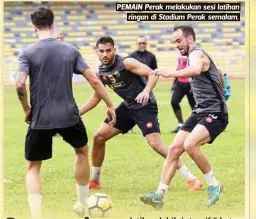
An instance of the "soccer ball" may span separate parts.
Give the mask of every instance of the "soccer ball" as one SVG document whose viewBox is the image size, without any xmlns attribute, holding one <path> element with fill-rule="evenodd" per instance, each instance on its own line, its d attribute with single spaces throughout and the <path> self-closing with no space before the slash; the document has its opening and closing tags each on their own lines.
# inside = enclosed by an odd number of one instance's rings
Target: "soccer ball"
<svg viewBox="0 0 256 219">
<path fill-rule="evenodd" d="M 89 215 L 90 216 L 94 218 L 100 218 L 109 216 L 111 212 L 112 208 L 112 203 L 110 199 L 106 194 L 100 193 L 95 193 L 90 196 L 87 201 L 87 207 Z"/>
</svg>

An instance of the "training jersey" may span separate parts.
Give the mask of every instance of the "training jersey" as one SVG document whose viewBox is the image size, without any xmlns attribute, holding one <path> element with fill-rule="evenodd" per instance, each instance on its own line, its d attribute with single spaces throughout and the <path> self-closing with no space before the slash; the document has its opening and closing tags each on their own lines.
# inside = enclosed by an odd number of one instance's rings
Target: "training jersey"
<svg viewBox="0 0 256 219">
<path fill-rule="evenodd" d="M 109 66 L 100 65 L 99 67 L 99 71 L 97 74 L 103 84 L 108 86 L 124 100 L 125 105 L 129 108 L 133 109 L 137 109 L 146 106 L 136 102 L 135 99 L 139 93 L 141 93 L 144 89 L 146 85 L 146 80 L 142 77 L 131 72 L 126 69 L 123 63 L 124 58 L 116 54 L 115 59 L 115 60 L 113 64 Z M 156 99 L 151 91 L 149 95 L 149 100 L 147 104 L 146 105 L 150 103 L 156 103 Z"/>
<path fill-rule="evenodd" d="M 153 70 L 157 69 L 157 63 L 156 58 L 154 54 L 146 50 L 147 51 L 141 52 L 142 51 L 137 51 L 133 52 L 130 56 L 134 58 L 144 64 L 151 68 Z"/>
<path fill-rule="evenodd" d="M 79 52 L 75 47 L 70 44 L 62 42 L 54 38 L 45 38 L 47 39 L 42 39 L 22 50 L 19 54 L 18 59 L 20 72 L 24 72 L 28 74 L 30 81 L 29 87 L 30 89 L 30 100 L 32 116 L 31 129 L 48 129 L 63 128 L 75 125 L 79 122 L 79 111 L 73 96 L 72 85 L 72 79 L 73 73 L 80 74 L 88 68 L 88 66 Z"/>
<path fill-rule="evenodd" d="M 204 50 L 204 49 L 198 47 L 194 47 L 189 53 L 190 55 L 192 51 L 199 50 L 201 51 L 209 58 L 210 62 L 209 70 L 205 72 L 202 72 L 200 75 L 192 77 L 190 83 L 193 94 L 196 104 L 193 110 L 193 112 L 199 113 L 218 112 L 227 113 L 227 108 L 222 88 L 221 84 L 221 80 L 219 72 L 212 59 Z"/>
</svg>

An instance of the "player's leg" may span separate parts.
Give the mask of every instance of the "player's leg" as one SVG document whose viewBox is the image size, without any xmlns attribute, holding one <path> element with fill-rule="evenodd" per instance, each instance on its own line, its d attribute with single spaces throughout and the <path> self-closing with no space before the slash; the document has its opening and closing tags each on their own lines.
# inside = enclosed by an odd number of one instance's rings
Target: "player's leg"
<svg viewBox="0 0 256 219">
<path fill-rule="evenodd" d="M 26 137 L 25 146 L 25 157 L 27 162 L 26 184 L 28 195 L 28 200 L 30 211 L 32 218 L 42 218 L 42 209 L 41 205 L 42 195 L 42 187 L 40 179 L 40 172 L 41 168 L 42 160 L 50 159 L 52 156 L 52 132 L 45 130 L 34 130 L 29 127 Z"/>
<path fill-rule="evenodd" d="M 177 118 L 178 122 L 178 127 L 174 130 L 170 132 L 173 133 L 177 133 L 180 128 L 182 125 L 184 121 L 183 120 L 182 111 L 180 105 L 180 103 L 183 98 L 185 94 L 183 90 L 182 85 L 179 81 L 177 81 L 172 96 L 171 101 L 171 105 L 176 118 Z"/>
<path fill-rule="evenodd" d="M 30 211 L 32 218 L 41 218 L 42 216 L 42 206 L 41 202 L 42 198 L 42 187 L 41 183 L 40 178 L 41 161 L 27 161 L 27 169 L 26 180 L 26 184 L 28 195 L 28 200 Z"/>
<path fill-rule="evenodd" d="M 204 116 L 200 119 L 199 124 L 195 127 L 191 133 L 187 138 L 184 143 L 184 148 L 189 155 L 195 162 L 204 175 L 206 182 L 208 186 L 209 199 L 206 205 L 210 206 L 214 204 L 219 198 L 219 196 L 222 191 L 223 187 L 215 177 L 211 167 L 208 160 L 199 147 L 207 143 L 212 143 L 217 136 L 225 129 L 228 123 L 228 118 L 220 114 L 219 116 L 214 114 L 209 114 Z"/>
<path fill-rule="evenodd" d="M 88 150 L 88 146 L 86 145 L 80 148 L 74 148 L 75 150 L 75 157 L 74 172 L 76 183 L 77 201 L 73 207 L 73 210 L 77 213 L 79 217 L 84 217 L 84 216 L 86 209 L 86 202 L 88 194 L 89 187 L 88 185 L 90 173 L 89 167 Z"/>
<path fill-rule="evenodd" d="M 148 194 L 142 195 L 140 197 L 142 201 L 143 202 L 152 206 L 155 208 L 160 208 L 162 207 L 164 203 L 163 201 L 165 196 L 166 196 L 167 192 L 170 182 L 174 176 L 176 170 L 178 166 L 180 156 L 184 151 L 184 143 L 186 139 L 197 124 L 197 119 L 196 117 L 193 113 L 186 121 L 183 125 L 181 129 L 177 134 L 175 137 L 173 144 L 168 148 L 168 154 L 163 166 L 161 175 L 161 179 L 158 187 L 157 192 L 153 192 Z"/>
<path fill-rule="evenodd" d="M 178 161 L 177 168 L 186 181 L 188 186 L 188 190 L 192 192 L 193 191 L 200 191 L 202 187 L 202 185 L 199 180 L 195 177 L 187 167 L 186 165 L 182 163 L 180 159 Z M 159 154 L 165 158 L 167 157 L 168 149 L 162 142 L 160 133 L 154 132 L 156 133 L 151 133 L 146 135 L 145 138 L 146 138 L 149 145 Z M 157 119 L 156 117 L 155 120 L 154 124 L 157 124 Z"/>
<path fill-rule="evenodd" d="M 89 182 L 90 189 L 99 189 L 101 188 L 100 181 L 101 168 L 104 161 L 105 155 L 105 150 L 106 142 L 113 137 L 119 134 L 120 134 L 120 130 L 114 127 L 109 126 L 107 123 L 102 123 L 102 124 L 99 129 L 98 129 L 94 135 L 93 139 L 92 156 L 92 171 L 90 183 Z"/>
<path fill-rule="evenodd" d="M 159 123 L 157 118 L 158 114 L 157 105 L 155 104 L 149 104 L 148 106 L 135 110 L 131 110 L 132 115 L 134 120 L 142 132 L 144 137 L 146 138 L 148 143 L 152 148 L 152 149 L 165 158 L 166 158 L 168 152 L 168 148 L 164 146 L 161 139 Z M 181 174 L 185 179 L 188 183 L 189 191 L 196 191 L 201 190 L 201 185 L 200 181 L 196 179 L 196 178 L 183 163 L 179 160 L 177 168 L 179 169 Z"/>
<path fill-rule="evenodd" d="M 108 120 L 106 119 L 99 129 L 95 134 L 93 139 L 92 158 L 92 177 L 90 183 L 90 188 L 100 189 L 100 174 L 105 155 L 105 146 L 107 141 L 120 133 L 127 133 L 130 129 L 134 127 L 135 124 L 131 117 L 129 112 L 125 105 L 122 102 L 118 108 L 117 106 L 116 113 L 116 124 L 112 127 L 111 127 L 107 124 Z"/>
<path fill-rule="evenodd" d="M 86 201 L 88 193 L 88 184 L 90 172 L 89 168 L 88 153 L 88 147 L 87 145 L 88 139 L 85 127 L 82 121 L 80 120 L 76 125 L 69 127 L 55 130 L 63 137 L 63 139 L 73 147 L 75 152 L 74 173 L 76 183 L 77 201 L 74 206 L 73 209 L 80 217 L 83 217 L 85 213 L 85 209 Z"/>
<path fill-rule="evenodd" d="M 161 177 L 158 188 L 156 192 L 148 193 L 150 194 L 141 195 L 140 198 L 143 203 L 148 204 L 154 207 L 155 208 L 159 208 L 163 207 L 164 202 L 163 200 L 167 193 L 169 184 L 174 176 L 177 168 L 178 168 L 178 165 L 180 156 L 184 151 L 183 144 L 186 138 L 189 134 L 189 132 L 184 131 L 180 130 L 177 134 L 172 145 L 168 148 L 168 152 L 167 156 L 163 165 L 161 176 Z"/>
<path fill-rule="evenodd" d="M 196 103 L 195 102 L 195 98 L 194 100 L 193 94 L 191 90 L 191 86 L 190 83 L 187 83 L 186 86 L 186 95 L 188 100 L 189 106 L 190 104 L 191 109 L 193 109 Z"/>
</svg>

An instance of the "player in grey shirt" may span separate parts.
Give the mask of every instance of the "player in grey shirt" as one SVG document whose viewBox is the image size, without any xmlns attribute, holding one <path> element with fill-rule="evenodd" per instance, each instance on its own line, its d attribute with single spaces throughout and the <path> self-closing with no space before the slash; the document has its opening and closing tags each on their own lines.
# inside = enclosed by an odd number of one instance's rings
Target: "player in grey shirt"
<svg viewBox="0 0 256 219">
<path fill-rule="evenodd" d="M 181 70 L 171 72 L 164 70 L 155 70 L 153 74 L 165 77 L 191 77 L 191 85 L 196 104 L 191 115 L 183 125 L 177 134 L 172 145 L 169 147 L 168 154 L 163 166 L 160 183 L 157 191 L 140 197 L 143 202 L 157 208 L 161 208 L 164 204 L 163 199 L 167 192 L 170 183 L 175 174 L 179 157 L 186 151 L 195 162 L 204 175 L 206 183 L 208 184 L 208 192 L 209 198 L 207 202 L 207 206 L 212 206 L 219 198 L 219 196 L 223 189 L 222 184 L 215 178 L 208 160 L 199 148 L 206 143 L 212 143 L 215 139 L 226 127 L 228 123 L 228 117 L 227 108 L 221 84 L 220 74 L 212 59 L 203 49 L 196 46 L 196 37 L 193 28 L 183 25 L 175 27 L 172 36 L 172 40 L 181 54 L 189 57 L 189 66 Z"/>
<path fill-rule="evenodd" d="M 109 125 L 113 126 L 115 122 L 115 111 L 112 103 L 103 85 L 90 69 L 77 49 L 69 44 L 61 42 L 54 38 L 53 27 L 54 15 L 52 11 L 44 6 L 38 6 L 31 14 L 31 19 L 36 33 L 39 39 L 36 43 L 29 46 L 21 51 L 18 57 L 19 67 L 19 73 L 16 84 L 17 93 L 25 114 L 25 120 L 29 125 L 25 143 L 25 157 L 27 161 L 27 168 L 26 183 L 28 194 L 29 205 L 32 217 L 38 218 L 42 217 L 41 203 L 42 191 L 40 180 L 40 171 L 42 160 L 50 159 L 52 156 L 52 138 L 55 133 L 59 133 L 67 143 L 73 147 L 76 155 L 75 160 L 75 176 L 77 192 L 77 201 L 73 209 L 83 218 L 85 211 L 86 198 L 88 191 L 89 169 L 88 157 L 87 136 L 85 127 L 80 117 L 78 108 L 73 97 L 72 84 L 72 78 L 73 72 L 84 76 L 98 95 L 104 100 L 108 108 L 108 114 L 111 119 Z M 28 102 L 27 92 L 25 83 L 28 76 L 30 80 L 30 105 Z"/>
</svg>

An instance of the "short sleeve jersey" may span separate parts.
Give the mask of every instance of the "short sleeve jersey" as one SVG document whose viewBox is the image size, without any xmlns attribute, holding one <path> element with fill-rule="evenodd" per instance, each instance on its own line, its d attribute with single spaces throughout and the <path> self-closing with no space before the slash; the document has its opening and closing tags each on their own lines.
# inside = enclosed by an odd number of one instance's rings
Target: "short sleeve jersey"
<svg viewBox="0 0 256 219">
<path fill-rule="evenodd" d="M 75 47 L 70 44 L 62 42 L 53 38 L 46 38 L 35 43 L 22 50 L 19 54 L 18 59 L 20 72 L 24 72 L 28 74 L 30 81 L 30 100 L 32 116 L 31 129 L 48 129 L 63 128 L 75 125 L 79 122 L 79 111 L 73 96 L 72 85 L 72 79 L 73 73 L 80 74 L 85 71 L 88 67 L 80 53 Z"/>
</svg>

